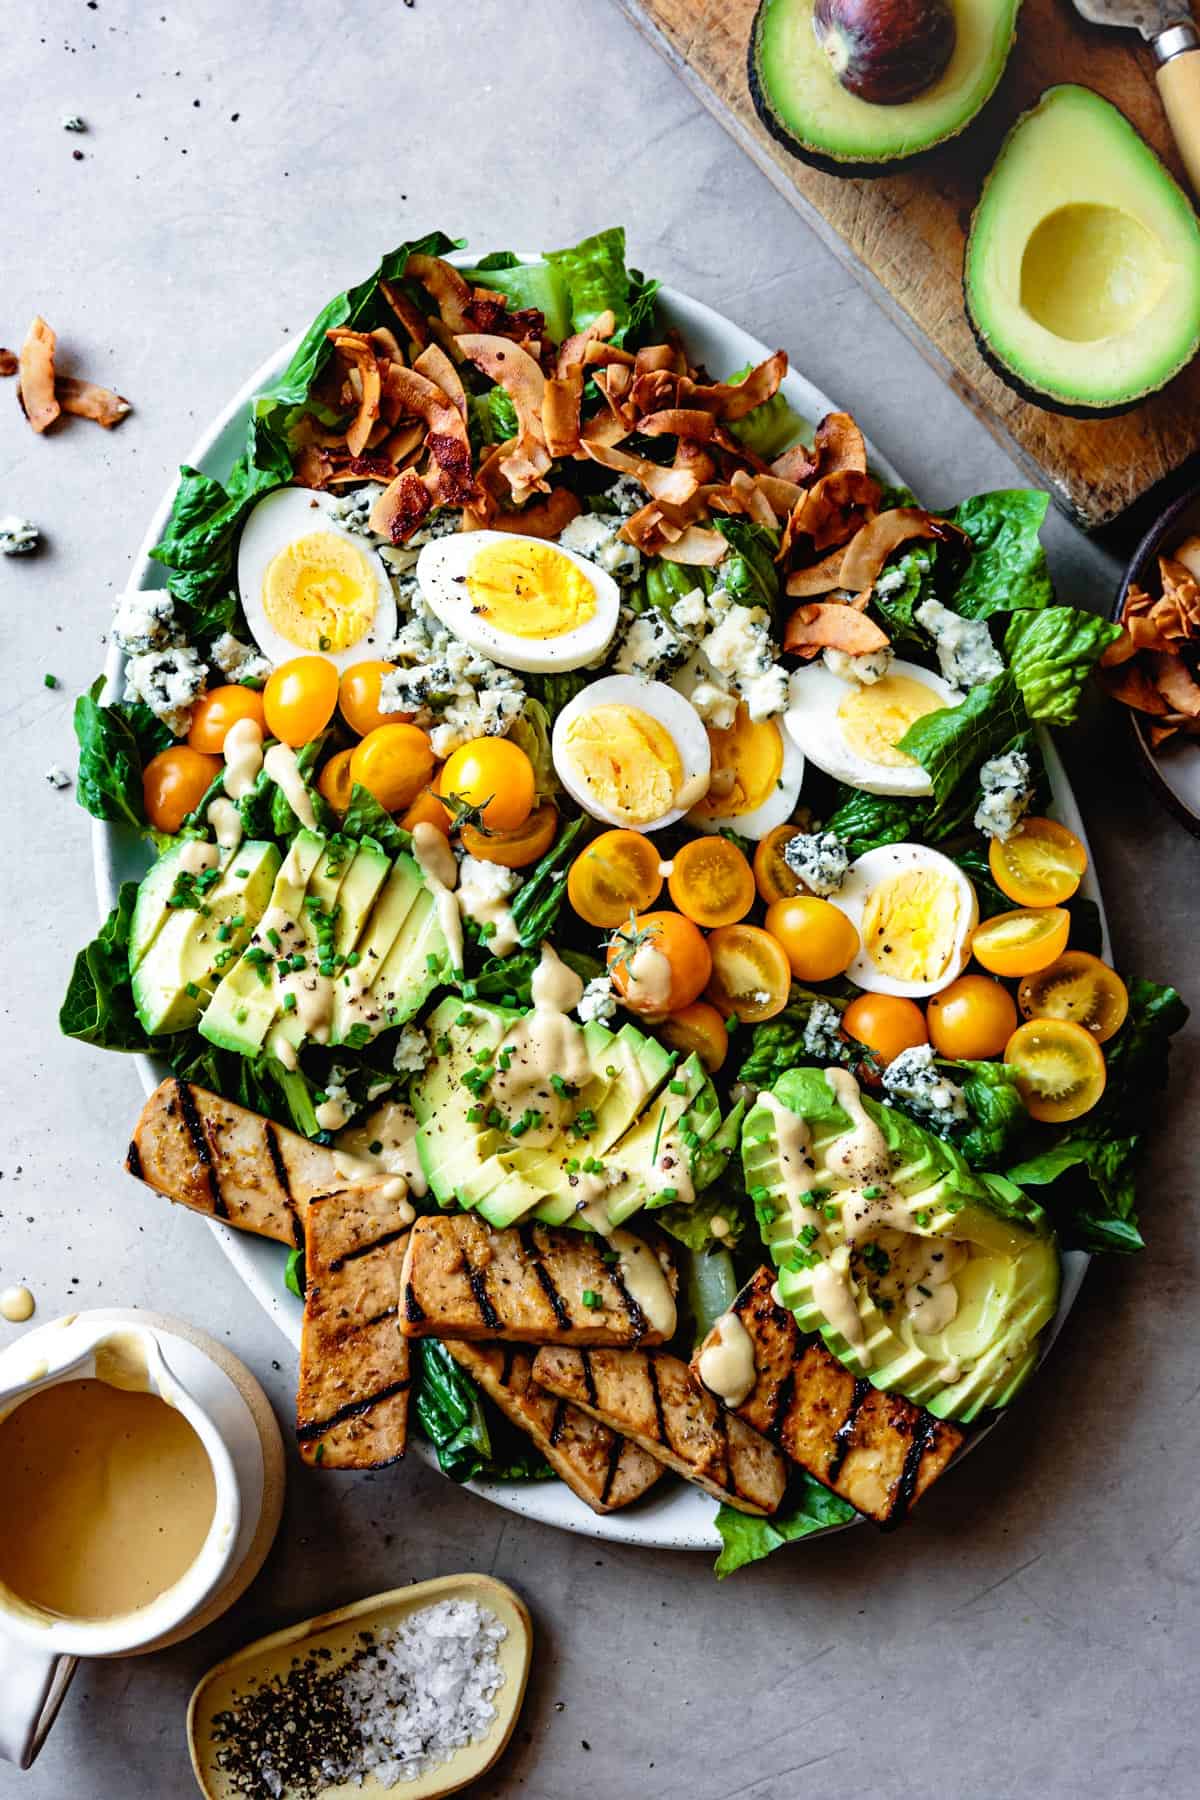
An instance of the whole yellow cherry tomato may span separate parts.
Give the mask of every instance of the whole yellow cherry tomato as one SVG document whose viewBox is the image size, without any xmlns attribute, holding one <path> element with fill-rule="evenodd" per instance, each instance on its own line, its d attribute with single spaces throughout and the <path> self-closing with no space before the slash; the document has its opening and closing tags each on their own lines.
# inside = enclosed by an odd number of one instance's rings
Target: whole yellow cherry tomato
<svg viewBox="0 0 1200 1800">
<path fill-rule="evenodd" d="M 486 737 L 471 741 L 453 752 L 444 765 L 438 783 L 438 793 L 460 805 L 477 811 L 484 827 L 497 831 L 514 831 L 526 821 L 535 804 L 536 778 L 529 756 L 513 741 L 499 737 Z"/>
<path fill-rule="evenodd" d="M 156 830 L 173 833 L 179 830 L 186 816 L 195 809 L 224 765 L 219 757 L 199 752 L 185 744 L 176 744 L 159 753 L 145 765 L 142 778 L 144 804 L 149 822 Z"/>
<path fill-rule="evenodd" d="M 300 747 L 319 734 L 329 722 L 337 703 L 339 674 L 333 664 L 320 655 L 307 655 L 292 659 L 276 668 L 269 678 L 262 697 L 267 728 L 271 736 L 292 747 Z"/>
<path fill-rule="evenodd" d="M 406 809 L 429 780 L 435 761 L 427 734 L 414 724 L 394 723 L 379 727 L 369 733 L 351 752 L 350 772 L 353 780 L 368 790 L 388 812 Z"/>
</svg>

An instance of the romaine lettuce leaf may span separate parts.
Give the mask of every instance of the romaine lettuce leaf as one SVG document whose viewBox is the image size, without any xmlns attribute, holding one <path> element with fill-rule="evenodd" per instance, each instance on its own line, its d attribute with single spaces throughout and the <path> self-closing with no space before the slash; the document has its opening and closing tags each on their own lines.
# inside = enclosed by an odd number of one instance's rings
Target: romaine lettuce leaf
<svg viewBox="0 0 1200 1800">
<path fill-rule="evenodd" d="M 129 932 L 139 884 L 129 881 L 120 886 L 117 903 L 91 943 L 78 953 L 59 1013 L 59 1026 L 63 1034 L 99 1047 L 128 1052 L 145 1052 L 152 1047 L 134 1008 L 128 963 Z"/>
<path fill-rule="evenodd" d="M 874 848 L 919 838 L 924 830 L 930 809 L 926 803 L 873 794 L 843 786 L 838 791 L 838 804 L 825 823 L 825 829 L 833 832 L 845 842 L 853 859 Z"/>
<path fill-rule="evenodd" d="M 723 1504 L 715 1520 L 724 1545 L 714 1567 L 719 1580 L 748 1564 L 761 1559 L 786 1544 L 832 1527 L 847 1524 L 856 1517 L 855 1509 L 801 1470 L 794 1477 L 784 1507 L 770 1519 L 745 1514 Z"/>
<path fill-rule="evenodd" d="M 1120 635 L 1120 627 L 1093 614 L 1066 606 L 1051 606 L 1039 611 L 1015 610 L 1005 635 L 1004 651 L 1030 717 L 1059 727 L 1074 723 L 1084 685 L 1106 647 Z"/>
<path fill-rule="evenodd" d="M 775 394 L 757 406 L 743 418 L 731 423 L 729 430 L 747 448 L 769 463 L 804 435 L 809 423 L 793 410 L 780 389 Z M 755 365 L 748 363 L 727 378 L 730 384 L 739 384 L 747 378 Z"/>
<path fill-rule="evenodd" d="M 551 1477 L 552 1471 L 526 1437 L 509 1424 L 482 1398 L 474 1384 L 437 1339 L 427 1338 L 416 1342 L 415 1408 L 420 1425 L 435 1448 L 442 1471 L 460 1483 L 480 1476 L 504 1479 L 539 1479 Z"/>
<path fill-rule="evenodd" d="M 780 595 L 779 576 L 774 559 L 779 545 L 778 533 L 742 518 L 719 516 L 712 520 L 716 528 L 729 542 L 731 549 L 719 566 L 719 584 L 745 606 L 762 606 L 774 617 Z M 685 593 L 697 585 L 693 570 L 674 565 L 682 574 L 675 579 L 686 582 Z"/>
<path fill-rule="evenodd" d="M 970 618 L 985 618 L 996 612 L 1046 607 L 1053 602 L 1053 588 L 1039 534 L 1050 496 L 1037 490 L 999 490 L 966 499 L 945 515 L 966 533 L 970 546 L 968 561 L 948 603 L 959 613 Z"/>
<path fill-rule="evenodd" d="M 547 261 L 563 279 L 569 301 L 571 330 L 577 332 L 585 329 L 607 310 L 612 310 L 617 323 L 611 341 L 619 345 L 635 341 L 653 320 L 654 295 L 660 284 L 625 266 L 625 228 L 615 226 L 587 238 L 575 246 L 545 253 Z"/>
<path fill-rule="evenodd" d="M 914 622 L 913 611 L 927 599 L 936 598 L 935 574 L 936 545 L 921 543 L 912 547 L 889 563 L 873 589 L 870 606 L 887 630 L 893 644 L 913 643 L 924 647 L 929 643 L 928 635 Z"/>
<path fill-rule="evenodd" d="M 389 856 L 395 856 L 410 849 L 411 835 L 401 828 L 370 792 L 358 783 L 353 783 L 349 805 L 340 825 L 340 835 L 358 841 L 366 838 L 372 840 Z"/>
<path fill-rule="evenodd" d="M 79 748 L 76 800 L 95 817 L 111 823 L 126 823 L 143 832 L 147 829 L 141 776 L 146 762 L 175 740 L 167 728 L 141 703 L 99 703 L 105 680 L 101 676 L 86 693 L 77 697 L 72 719 Z"/>
<path fill-rule="evenodd" d="M 929 713 L 909 727 L 898 747 L 923 766 L 931 778 L 935 805 L 931 819 L 936 821 L 955 809 L 954 802 L 984 760 L 998 754 L 1029 726 L 1021 694 L 1011 675 L 1007 673 L 973 689 L 959 705 Z"/>
</svg>

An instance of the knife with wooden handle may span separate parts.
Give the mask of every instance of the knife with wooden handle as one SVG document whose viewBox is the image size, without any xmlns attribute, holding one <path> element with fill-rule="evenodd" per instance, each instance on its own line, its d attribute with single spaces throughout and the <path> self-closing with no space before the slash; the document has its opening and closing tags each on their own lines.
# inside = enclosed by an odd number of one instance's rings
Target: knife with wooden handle
<svg viewBox="0 0 1200 1800">
<path fill-rule="evenodd" d="M 1200 35 L 1189 13 L 1181 8 L 1181 0 L 1073 0 L 1076 10 L 1092 24 L 1138 30 L 1153 50 L 1157 64 L 1156 79 L 1162 104 L 1195 193 L 1200 197 Z"/>
</svg>

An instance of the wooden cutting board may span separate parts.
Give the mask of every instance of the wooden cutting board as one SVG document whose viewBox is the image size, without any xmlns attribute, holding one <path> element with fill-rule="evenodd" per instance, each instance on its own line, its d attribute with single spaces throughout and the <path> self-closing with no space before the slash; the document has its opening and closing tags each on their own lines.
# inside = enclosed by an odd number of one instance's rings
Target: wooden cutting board
<svg viewBox="0 0 1200 1800">
<path fill-rule="evenodd" d="M 747 48 L 757 0 L 618 0 L 623 9 L 809 224 L 869 290 L 1035 482 L 1048 488 L 1060 506 L 1087 530 L 1110 522 L 1200 447 L 1200 357 L 1167 388 L 1133 411 L 1111 420 L 1075 421 L 1019 400 L 981 360 L 964 315 L 961 290 L 963 248 L 972 208 L 1006 130 L 1046 87 L 1069 81 L 1093 87 L 1120 108 L 1186 185 L 1154 86 L 1152 57 L 1136 34 L 1090 27 L 1062 0 L 1024 0 L 1014 49 L 996 96 L 968 131 L 905 173 L 872 179 L 832 177 L 791 156 L 760 126 L 750 98 L 746 70 Z"/>
</svg>

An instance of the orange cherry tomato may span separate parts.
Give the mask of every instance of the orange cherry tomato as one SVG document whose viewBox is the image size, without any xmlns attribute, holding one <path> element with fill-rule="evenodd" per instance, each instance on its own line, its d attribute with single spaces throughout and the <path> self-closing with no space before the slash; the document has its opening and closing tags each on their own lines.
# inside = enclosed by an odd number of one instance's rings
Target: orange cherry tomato
<svg viewBox="0 0 1200 1800">
<path fill-rule="evenodd" d="M 771 903 L 767 910 L 764 923 L 767 930 L 782 946 L 792 973 L 798 980 L 822 982 L 843 973 L 858 951 L 860 944 L 859 933 L 846 915 L 825 899 L 810 895 L 797 895 Z"/>
<path fill-rule="evenodd" d="M 871 1049 L 887 1065 L 904 1050 L 929 1042 L 926 1023 L 919 1007 L 910 999 L 885 994 L 863 993 L 850 1003 L 842 1015 L 842 1026 L 846 1034 Z"/>
<path fill-rule="evenodd" d="M 338 705 L 343 718 L 350 728 L 361 737 L 387 723 L 406 722 L 412 715 L 397 712 L 387 713 L 379 710 L 380 687 L 384 676 L 394 671 L 395 665 L 381 660 L 368 660 L 345 669 L 340 676 Z"/>
<path fill-rule="evenodd" d="M 534 809 L 521 826 L 512 831 L 486 834 L 473 825 L 465 825 L 461 833 L 462 846 L 476 859 L 512 869 L 524 868 L 539 860 L 551 847 L 558 828 L 558 813 L 552 803 L 546 802 Z"/>
<path fill-rule="evenodd" d="M 187 740 L 189 746 L 198 752 L 221 755 L 226 735 L 231 726 L 243 719 L 254 719 L 262 729 L 265 725 L 264 699 L 261 692 L 238 684 L 232 684 L 210 689 L 200 696 L 193 706 Z"/>
<path fill-rule="evenodd" d="M 170 833 L 178 831 L 187 815 L 193 812 L 224 765 L 220 757 L 201 753 L 185 744 L 176 744 L 159 753 L 146 764 L 143 773 L 143 798 L 149 823 L 157 830 Z"/>
<path fill-rule="evenodd" d="M 375 728 L 351 752 L 350 772 L 353 781 L 365 787 L 388 812 L 406 809 L 428 782 L 434 767 L 435 759 L 427 734 L 416 725 L 405 723 L 394 723 Z"/>
<path fill-rule="evenodd" d="M 1124 983 L 1114 970 L 1098 958 L 1084 951 L 1068 951 L 1048 967 L 1025 978 L 1019 987 L 1018 1002 L 1022 1015 L 1029 1019 L 1057 1019 L 1070 1021 L 1090 1031 L 1098 1043 L 1104 1043 L 1120 1029 L 1128 1013 L 1128 993 Z"/>
<path fill-rule="evenodd" d="M 430 823 L 446 837 L 450 836 L 452 823 L 450 812 L 431 787 L 426 787 L 417 795 L 399 820 L 400 827 L 411 832 L 417 823 Z"/>
<path fill-rule="evenodd" d="M 347 749 L 338 752 L 324 764 L 318 776 L 317 785 L 320 793 L 337 813 L 344 814 L 349 807 L 354 780 L 351 765 L 354 751 Z"/>
<path fill-rule="evenodd" d="M 574 860 L 568 874 L 567 892 L 573 910 L 587 923 L 602 929 L 615 929 L 627 921 L 631 913 L 643 913 L 653 906 L 661 891 L 660 852 L 649 837 L 632 830 L 607 830 L 591 842 Z"/>
<path fill-rule="evenodd" d="M 308 655 L 292 659 L 276 668 L 269 678 L 262 696 L 267 729 L 272 736 L 292 748 L 301 746 L 320 733 L 332 717 L 338 698 L 338 673 L 333 664 L 320 655 Z"/>
<path fill-rule="evenodd" d="M 793 897 L 801 892 L 801 885 L 798 878 L 784 860 L 783 851 L 786 844 L 794 837 L 800 834 L 800 827 L 793 824 L 784 824 L 774 828 L 758 841 L 753 860 L 753 872 L 759 895 L 768 906 L 778 900 Z"/>
<path fill-rule="evenodd" d="M 770 1019 L 785 1008 L 790 990 L 791 973 L 784 949 L 775 937 L 759 927 L 738 923 L 714 930 L 707 942 L 712 961 L 712 974 L 704 993 L 727 1020 L 731 1014 L 746 1023 Z"/>
<path fill-rule="evenodd" d="M 1061 904 L 1075 893 L 1087 868 L 1087 852 L 1081 840 L 1066 827 L 1047 817 L 1024 817 L 1006 839 L 992 838 L 989 848 L 989 865 L 994 880 L 1006 896 L 1022 907 L 1047 907 Z"/>
<path fill-rule="evenodd" d="M 1062 1123 L 1079 1117 L 1094 1107 L 1104 1091 L 1107 1071 L 1103 1053 L 1093 1034 L 1080 1025 L 1061 1019 L 1038 1019 L 1019 1025 L 1005 1048 L 1004 1060 L 1014 1071 L 1021 1097 L 1030 1115 L 1041 1122 Z"/>
<path fill-rule="evenodd" d="M 707 835 L 686 843 L 674 856 L 668 881 L 670 896 L 679 910 L 703 928 L 713 928 L 737 922 L 751 910 L 756 896 L 755 879 L 750 865 L 742 851 L 727 839 L 718 835 Z"/>
<path fill-rule="evenodd" d="M 467 743 L 452 753 L 443 767 L 438 784 L 439 793 L 479 812 L 483 824 L 489 829 L 501 832 L 514 831 L 525 822 L 533 808 L 536 794 L 536 778 L 529 756 L 511 740 L 499 737 L 484 737 Z"/>
<path fill-rule="evenodd" d="M 928 1002 L 927 1013 L 929 1038 L 938 1054 L 949 1059 L 984 1060 L 1001 1056 L 1017 1024 L 1016 1006 L 1009 991 L 991 977 L 967 973 L 953 981 Z"/>
<path fill-rule="evenodd" d="M 715 1007 L 706 1001 L 699 1000 L 669 1016 L 660 1026 L 660 1035 L 669 1047 L 679 1052 L 681 1056 L 697 1055 L 707 1072 L 714 1073 L 722 1067 L 728 1052 L 729 1036 L 724 1019 Z"/>
<path fill-rule="evenodd" d="M 1050 907 L 1035 909 L 1021 909 L 999 914 L 976 927 L 972 940 L 972 951 L 977 961 L 991 973 L 1006 977 L 1022 976 L 1040 971 L 1058 958 L 1066 948 L 1070 929 L 1070 915 L 1065 909 Z"/>
<path fill-rule="evenodd" d="M 614 934 L 608 946 L 607 961 L 612 983 L 629 1009 L 653 1018 L 679 1012 L 699 997 L 709 980 L 712 964 L 708 943 L 696 925 L 678 913 L 659 911 L 637 915 Z"/>
</svg>

